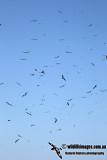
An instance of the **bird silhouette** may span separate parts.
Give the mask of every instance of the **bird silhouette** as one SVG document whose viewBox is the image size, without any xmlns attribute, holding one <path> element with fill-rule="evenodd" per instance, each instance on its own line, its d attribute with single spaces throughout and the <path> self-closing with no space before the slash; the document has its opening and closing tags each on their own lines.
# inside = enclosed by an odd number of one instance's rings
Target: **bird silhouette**
<svg viewBox="0 0 107 160">
<path fill-rule="evenodd" d="M 16 143 L 20 140 L 18 139 L 14 141 L 16 142 L 14 143 Z"/>
<path fill-rule="evenodd" d="M 94 66 L 95 68 L 95 64 L 94 63 L 90 63 Z"/>
<path fill-rule="evenodd" d="M 60 13 L 62 13 L 62 11 L 57 11 Z"/>
<path fill-rule="evenodd" d="M 55 58 L 59 58 L 59 56 L 55 56 L 57 57 L 53 57 Z"/>
<path fill-rule="evenodd" d="M 25 51 L 22 53 L 30 53 L 30 51 Z"/>
<path fill-rule="evenodd" d="M 63 38 L 59 40 L 61 41 L 65 40 L 63 39 Z"/>
<path fill-rule="evenodd" d="M 25 112 L 29 115 L 32 116 L 32 114 L 28 112 Z"/>
<path fill-rule="evenodd" d="M 12 106 L 14 106 L 8 102 L 5 103 L 9 105 Z"/>
<path fill-rule="evenodd" d="M 17 85 L 22 86 L 20 83 L 16 82 Z"/>
<path fill-rule="evenodd" d="M 37 19 L 33 19 L 29 22 L 38 22 L 38 20 Z"/>
<path fill-rule="evenodd" d="M 0 83 L 0 85 L 3 85 L 5 83 Z"/>
<path fill-rule="evenodd" d="M 63 76 L 65 75 L 62 75 L 62 79 L 66 81 L 65 77 Z"/>
<path fill-rule="evenodd" d="M 90 114 L 94 111 L 90 111 L 90 112 L 87 113 Z"/>
<path fill-rule="evenodd" d="M 18 137 L 22 137 L 19 133 Z"/>
<path fill-rule="evenodd" d="M 45 74 L 44 70 L 40 71 L 42 72 L 38 72 L 40 73 Z"/>
<path fill-rule="evenodd" d="M 25 61 L 27 59 L 19 59 Z"/>
<path fill-rule="evenodd" d="M 70 101 L 72 101 L 72 99 L 67 100 Z"/>
<path fill-rule="evenodd" d="M 94 89 L 98 86 L 96 85 L 92 88 Z"/>
<path fill-rule="evenodd" d="M 91 24 L 89 25 L 87 26 L 90 27 L 93 25 Z"/>
<path fill-rule="evenodd" d="M 56 123 L 58 121 L 57 118 L 53 118 L 55 119 L 54 123 Z"/>
<path fill-rule="evenodd" d="M 37 40 L 39 39 L 33 38 L 30 40 Z"/>
<path fill-rule="evenodd" d="M 107 91 L 107 89 L 101 89 L 100 92 L 104 92 Z"/>
<path fill-rule="evenodd" d="M 31 126 L 32 127 L 36 125 L 34 124 L 33 124 L 29 126 Z"/>
<path fill-rule="evenodd" d="M 59 88 L 65 87 L 65 85 L 61 85 Z"/>
<path fill-rule="evenodd" d="M 93 91 L 87 91 L 89 92 L 85 92 L 87 93 L 91 93 Z"/>
<path fill-rule="evenodd" d="M 28 93 L 29 92 L 24 92 L 26 93 L 22 95 L 22 97 L 26 96 Z"/>
<path fill-rule="evenodd" d="M 69 21 L 65 20 L 63 21 L 66 23 Z"/>
<path fill-rule="evenodd" d="M 62 150 L 62 148 L 59 148 L 52 144 L 53 143 L 48 142 L 48 144 L 52 146 L 51 150 L 55 150 L 58 156 L 62 159 L 62 155 L 60 154 L 60 150 Z"/>
<path fill-rule="evenodd" d="M 66 51 L 66 53 L 73 53 L 70 51 Z"/>
<path fill-rule="evenodd" d="M 68 107 L 69 106 L 69 102 L 67 102 Z"/>
</svg>

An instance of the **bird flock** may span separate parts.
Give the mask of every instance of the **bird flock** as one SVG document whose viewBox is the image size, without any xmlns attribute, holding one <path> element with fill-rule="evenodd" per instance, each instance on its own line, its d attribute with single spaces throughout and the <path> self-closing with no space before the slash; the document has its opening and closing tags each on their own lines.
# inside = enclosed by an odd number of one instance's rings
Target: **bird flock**
<svg viewBox="0 0 107 160">
<path fill-rule="evenodd" d="M 79 93 L 83 93 L 81 95 L 76 97 L 74 94 L 74 91 L 76 95 L 80 89 L 81 88 L 78 89 L 79 84 L 75 84 L 75 81 L 80 82 L 85 76 L 81 73 L 85 73 L 84 68 L 88 65 L 90 69 L 93 73 L 91 74 L 95 74 L 95 68 L 97 71 L 98 63 L 94 62 L 94 58 L 92 63 L 91 60 L 83 69 L 82 65 L 83 67 L 82 63 L 81 66 L 76 63 L 75 58 L 73 60 L 73 54 L 74 56 L 75 52 L 71 50 L 69 46 L 66 46 L 65 50 L 61 53 L 53 55 L 51 55 L 52 57 L 52 63 L 50 62 L 47 64 L 43 64 L 42 67 L 37 66 L 32 69 L 30 74 L 26 69 L 25 72 L 27 76 L 28 74 L 28 78 L 32 81 L 29 85 L 33 86 L 33 89 L 37 90 L 38 93 L 39 89 L 39 87 L 42 92 L 43 93 L 41 99 L 36 102 L 32 101 L 33 106 L 39 106 L 40 108 L 41 114 L 44 113 L 46 117 L 51 113 L 53 114 L 53 107 L 55 110 L 55 112 L 53 116 L 50 121 L 50 127 L 53 123 L 53 128 L 51 126 L 50 128 L 47 132 L 52 135 L 54 129 L 53 129 L 55 127 L 57 133 L 58 133 L 65 129 L 60 125 L 56 127 L 55 125 L 63 121 L 63 115 L 66 114 L 66 110 L 69 110 L 69 114 L 67 111 L 67 116 L 72 115 L 72 111 L 76 106 L 75 101 L 82 101 L 82 99 L 88 99 L 88 97 L 102 93 L 105 94 L 107 90 L 107 87 L 103 88 L 97 84 L 97 80 L 94 80 L 90 85 L 86 83 L 90 83 L 85 81 L 80 85 L 85 85 L 85 84 L 86 82 L 85 91 L 84 89 Z M 23 91 L 18 98 L 20 99 L 20 102 L 26 101 L 28 97 L 32 94 L 30 90 L 26 88 L 26 91 Z M 22 51 L 22 58 L 19 58 L 19 63 L 22 61 L 29 61 L 29 58 L 25 58 L 29 55 L 30 57 L 32 54 L 31 48 L 28 50 Z M 35 114 L 35 112 L 33 116 L 33 110 L 32 113 L 30 107 L 26 105 L 23 110 L 24 110 L 25 115 L 22 116 L 28 115 L 26 116 L 33 118 Z M 8 107 L 13 107 L 14 110 L 18 107 L 17 104 L 13 104 L 11 99 L 4 101 L 4 102 Z M 60 153 L 61 148 L 56 147 L 56 146 L 49 142 L 49 143 L 53 148 L 50 150 L 55 150 L 58 156 L 62 159 L 62 157 Z M 37 19 L 32 19 L 28 22 L 32 25 L 43 24 Z M 19 90 L 24 87 L 24 82 L 20 84 L 20 80 L 16 80 L 18 81 L 14 83 L 17 85 L 17 90 Z M 21 137 L 20 133 L 17 133 L 17 137 L 14 141 L 15 144 L 22 140 L 24 136 L 23 134 Z M 63 46 L 63 42 L 67 40 L 66 39 L 61 37 L 59 37 L 58 44 Z M 102 55 L 101 53 L 101 63 L 103 61 L 107 61 L 107 56 L 106 54 Z M 88 117 L 89 116 L 95 112 L 95 109 L 91 109 L 86 113 Z M 50 95 L 51 99 L 50 101 L 46 95 L 44 95 L 44 90 L 47 90 L 51 96 Z M 34 38 L 29 39 L 36 44 L 39 40 L 39 38 L 32 37 Z M 62 25 L 69 25 L 69 20 L 64 19 L 66 20 L 60 20 L 65 23 Z M 65 13 L 61 10 L 57 11 L 57 16 L 62 15 Z M 96 26 L 93 24 L 89 24 L 85 27 L 89 29 Z M 32 122 L 29 127 L 34 127 L 38 126 L 32 121 Z M 0 82 L 0 87 L 5 86 L 6 82 Z M 12 121 L 10 117 L 7 121 L 8 123 L 12 123 Z M 69 68 L 69 70 L 67 70 L 63 66 L 63 64 Z M 94 37 L 98 37 L 99 36 L 95 33 L 92 38 Z M 47 35 L 48 34 L 44 33 L 43 35 L 46 39 Z M 89 49 L 94 55 L 93 49 L 94 48 Z M 57 106 L 60 106 L 60 101 L 61 103 L 61 109 L 57 108 Z M 106 46 L 106 42 L 102 42 L 103 45 Z M 71 124 L 75 127 L 79 127 L 75 124 Z M 45 106 L 52 104 L 51 105 L 51 106 L 45 108 Z M 23 62 L 24 63 L 20 65 L 26 66 L 27 65 Z M 3 24 L 0 24 L 0 28 L 1 26 L 3 29 Z M 44 89 L 45 84 L 46 84 L 46 88 Z M 72 15 L 76 17 L 76 14 Z M 81 55 L 79 58 L 82 59 Z M 56 106 L 52 105 L 55 104 L 56 102 Z M 53 101 L 55 101 L 50 103 L 53 99 Z M 43 105 L 44 107 L 44 108 L 41 108 Z M 85 75 L 88 76 L 88 73 Z M 104 58 L 103 60 L 102 58 L 103 56 Z M 61 92 L 61 96 L 60 98 L 60 94 Z M 25 81 L 27 82 L 26 78 Z M 48 73 L 49 70 L 49 75 Z M 73 78 L 73 83 L 72 81 Z M 74 80 L 77 79 L 79 80 Z M 57 82 L 58 79 L 58 84 Z M 31 83 L 34 82 L 36 83 Z M 68 91 L 69 93 L 66 92 Z M 34 96 L 36 95 L 31 95 Z M 59 118 L 62 117 L 61 119 Z"/>
</svg>

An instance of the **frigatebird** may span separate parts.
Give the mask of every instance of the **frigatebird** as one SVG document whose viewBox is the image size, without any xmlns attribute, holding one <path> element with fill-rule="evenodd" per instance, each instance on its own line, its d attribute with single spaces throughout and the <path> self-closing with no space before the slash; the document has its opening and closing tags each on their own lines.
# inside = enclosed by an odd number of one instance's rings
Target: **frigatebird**
<svg viewBox="0 0 107 160">
<path fill-rule="evenodd" d="M 28 112 L 25 112 L 29 115 L 32 116 L 32 114 Z"/>
<path fill-rule="evenodd" d="M 56 123 L 58 121 L 57 118 L 53 118 L 55 119 L 54 123 Z"/>
<path fill-rule="evenodd" d="M 62 13 L 62 11 L 57 11 L 60 13 Z"/>
<path fill-rule="evenodd" d="M 0 83 L 0 85 L 3 85 L 5 83 Z"/>
<path fill-rule="evenodd" d="M 16 143 L 20 140 L 18 139 L 14 141 L 16 142 L 14 143 Z"/>
<path fill-rule="evenodd" d="M 92 88 L 94 89 L 98 86 L 96 85 Z"/>
<path fill-rule="evenodd" d="M 29 92 L 24 92 L 26 93 L 22 95 L 22 97 L 26 96 L 28 93 Z"/>
<path fill-rule="evenodd" d="M 66 81 L 65 77 L 63 76 L 65 75 L 62 75 L 62 79 Z"/>
<path fill-rule="evenodd" d="M 22 53 L 30 53 L 30 51 L 25 51 Z"/>
<path fill-rule="evenodd" d="M 9 104 L 7 105 L 14 106 L 8 102 L 5 103 Z"/>
<path fill-rule="evenodd" d="M 51 150 L 55 150 L 58 156 L 62 159 L 62 155 L 60 154 L 60 150 L 62 150 L 62 148 L 59 148 L 52 144 L 53 143 L 48 142 L 48 144 L 52 146 Z"/>
<path fill-rule="evenodd" d="M 70 51 L 66 51 L 66 53 L 73 53 Z"/>
</svg>

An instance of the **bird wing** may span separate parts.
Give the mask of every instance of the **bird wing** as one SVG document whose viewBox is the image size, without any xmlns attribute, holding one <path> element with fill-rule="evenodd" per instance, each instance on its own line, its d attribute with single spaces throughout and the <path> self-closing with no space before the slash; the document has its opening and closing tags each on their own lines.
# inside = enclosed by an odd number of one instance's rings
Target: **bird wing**
<svg viewBox="0 0 107 160">
<path fill-rule="evenodd" d="M 57 155 L 62 159 L 62 154 L 61 156 L 60 151 L 56 150 Z"/>
<path fill-rule="evenodd" d="M 51 146 L 56 148 L 56 146 L 49 142 L 48 142 Z"/>
</svg>

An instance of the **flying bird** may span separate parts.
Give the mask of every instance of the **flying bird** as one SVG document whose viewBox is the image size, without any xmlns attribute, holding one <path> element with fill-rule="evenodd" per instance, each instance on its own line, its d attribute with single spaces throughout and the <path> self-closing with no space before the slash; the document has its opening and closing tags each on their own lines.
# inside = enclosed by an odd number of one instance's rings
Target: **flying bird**
<svg viewBox="0 0 107 160">
<path fill-rule="evenodd" d="M 9 105 L 12 106 L 14 106 L 8 102 L 5 103 Z"/>
<path fill-rule="evenodd" d="M 94 63 L 90 63 L 94 66 L 95 68 L 95 64 Z"/>
<path fill-rule="evenodd" d="M 52 144 L 53 143 L 48 142 L 48 144 L 52 146 L 51 150 L 55 150 L 58 156 L 62 159 L 62 155 L 60 154 L 60 150 L 62 150 L 62 148 L 59 148 Z"/>
<path fill-rule="evenodd" d="M 82 97 L 80 98 L 87 98 L 84 96 Z"/>
<path fill-rule="evenodd" d="M 3 85 L 5 83 L 0 83 L 0 85 Z"/>
<path fill-rule="evenodd" d="M 99 35 L 96 34 L 92 36 L 96 37 Z"/>
<path fill-rule="evenodd" d="M 16 143 L 20 140 L 18 139 L 14 141 L 16 142 L 14 143 Z"/>
<path fill-rule="evenodd" d="M 17 136 L 21 138 L 22 137 L 20 134 Z"/>
<path fill-rule="evenodd" d="M 63 39 L 63 38 L 59 40 L 61 41 L 65 40 Z"/>
<path fill-rule="evenodd" d="M 30 53 L 30 51 L 25 51 L 22 53 Z"/>
<path fill-rule="evenodd" d="M 32 127 L 36 125 L 34 124 L 33 124 L 29 126 L 31 126 Z"/>
<path fill-rule="evenodd" d="M 44 67 L 49 67 L 46 65 L 44 65 Z"/>
<path fill-rule="evenodd" d="M 68 107 L 69 106 L 69 102 L 67 102 Z"/>
<path fill-rule="evenodd" d="M 38 72 L 40 73 L 45 74 L 44 70 L 40 71 L 42 72 Z"/>
<path fill-rule="evenodd" d="M 65 77 L 62 75 L 62 79 L 66 81 Z"/>
<path fill-rule="evenodd" d="M 89 92 L 85 92 L 87 93 L 91 93 L 93 91 L 87 91 Z"/>
<path fill-rule="evenodd" d="M 63 85 L 58 88 L 66 87 L 65 86 L 65 85 Z"/>
<path fill-rule="evenodd" d="M 96 85 L 92 88 L 94 89 L 98 86 Z"/>
<path fill-rule="evenodd" d="M 72 101 L 72 99 L 67 100 L 70 101 Z"/>
<path fill-rule="evenodd" d="M 49 111 L 45 111 L 44 113 L 49 113 Z"/>
<path fill-rule="evenodd" d="M 57 57 L 53 57 L 55 58 L 59 58 L 59 56 L 55 56 Z"/>
<path fill-rule="evenodd" d="M 58 121 L 57 118 L 53 118 L 55 119 L 54 123 L 56 123 Z"/>
<path fill-rule="evenodd" d="M 66 51 L 66 53 L 73 53 L 70 51 Z"/>
<path fill-rule="evenodd" d="M 22 86 L 20 83 L 16 82 L 17 85 Z"/>
<path fill-rule="evenodd" d="M 90 114 L 94 111 L 90 111 L 90 112 L 87 113 Z"/>
<path fill-rule="evenodd" d="M 89 25 L 87 26 L 90 27 L 93 25 L 91 24 Z"/>
<path fill-rule="evenodd" d="M 100 92 L 104 92 L 107 91 L 107 89 L 101 89 Z"/>
<path fill-rule="evenodd" d="M 66 23 L 69 21 L 65 20 L 63 21 Z"/>
<path fill-rule="evenodd" d="M 32 114 L 28 112 L 25 112 L 29 115 L 32 116 Z"/>
<path fill-rule="evenodd" d="M 34 19 L 29 22 L 38 22 L 38 20 Z"/>
<path fill-rule="evenodd" d="M 27 59 L 19 59 L 25 61 Z"/>
<path fill-rule="evenodd" d="M 33 38 L 30 40 L 37 40 L 39 39 Z"/>
<path fill-rule="evenodd" d="M 62 13 L 62 11 L 57 11 L 60 13 Z"/>
<path fill-rule="evenodd" d="M 22 95 L 22 97 L 26 96 L 28 93 L 29 92 L 24 92 L 26 93 Z"/>
<path fill-rule="evenodd" d="M 56 96 L 59 96 L 55 93 L 52 93 Z"/>
</svg>

